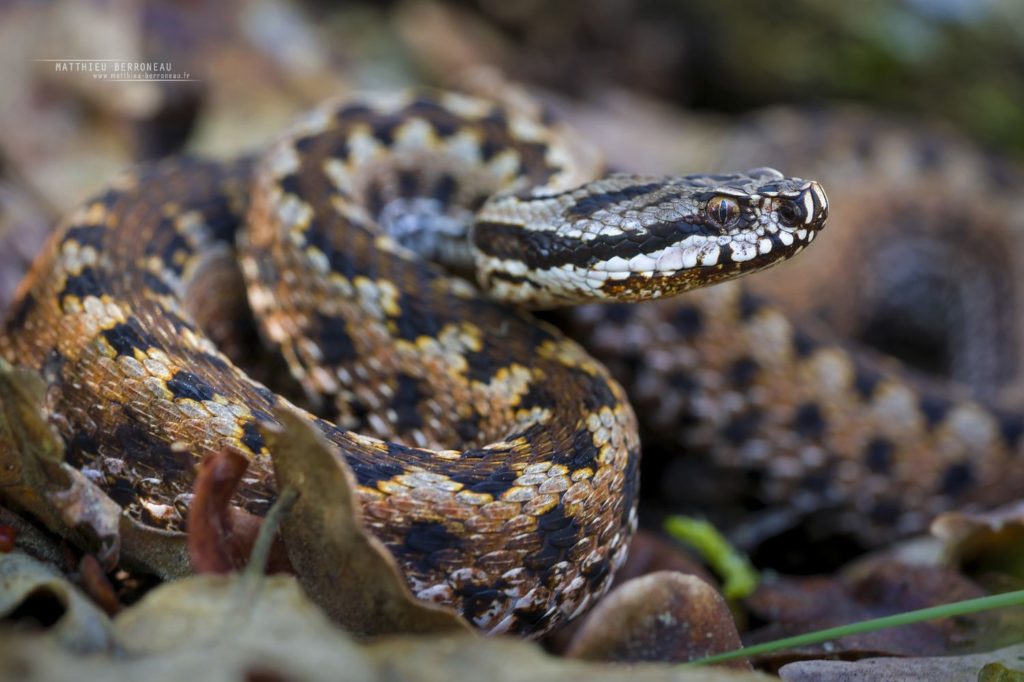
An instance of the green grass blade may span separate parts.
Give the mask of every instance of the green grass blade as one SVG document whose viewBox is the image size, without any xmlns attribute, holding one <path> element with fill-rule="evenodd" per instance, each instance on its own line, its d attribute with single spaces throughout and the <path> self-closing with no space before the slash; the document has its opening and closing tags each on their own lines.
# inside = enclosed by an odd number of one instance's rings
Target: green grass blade
<svg viewBox="0 0 1024 682">
<path fill-rule="evenodd" d="M 712 664 L 810 644 L 818 644 L 841 637 L 911 624 L 939 618 L 961 616 L 988 610 L 1018 606 L 1024 606 L 1024 590 L 1020 590 L 947 604 L 859 622 L 772 641 L 688 662 L 683 666 L 692 666 Z"/>
</svg>

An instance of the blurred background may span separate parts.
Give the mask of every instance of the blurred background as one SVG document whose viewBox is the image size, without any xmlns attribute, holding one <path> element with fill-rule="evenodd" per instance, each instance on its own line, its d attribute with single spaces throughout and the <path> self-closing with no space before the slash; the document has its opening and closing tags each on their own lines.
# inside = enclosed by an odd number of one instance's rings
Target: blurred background
<svg viewBox="0 0 1024 682">
<path fill-rule="evenodd" d="M 333 3 L 296 0 L 2 0 L 0 15 L 0 312 L 57 218 L 135 162 L 185 152 L 224 157 L 260 147 L 297 113 L 325 98 L 358 90 L 425 84 L 510 94 L 520 88 L 574 125 L 601 148 L 615 168 L 653 174 L 734 170 L 763 165 L 822 181 L 830 196 L 833 217 L 812 258 L 799 258 L 749 282 L 799 313 L 941 377 L 953 378 L 977 396 L 1017 400 L 1024 394 L 1017 349 L 1023 345 L 1024 195 L 1018 161 L 1024 152 L 1024 4 L 1013 0 L 901 0 L 745 2 L 738 0 L 413 0 Z M 101 59 L 163 64 L 178 80 L 106 80 L 61 63 Z"/>
</svg>

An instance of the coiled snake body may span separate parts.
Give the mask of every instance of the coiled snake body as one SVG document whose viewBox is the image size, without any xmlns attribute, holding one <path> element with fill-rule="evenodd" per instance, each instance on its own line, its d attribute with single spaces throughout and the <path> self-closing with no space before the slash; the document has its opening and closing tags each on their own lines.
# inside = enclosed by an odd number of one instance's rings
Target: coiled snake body
<svg viewBox="0 0 1024 682">
<path fill-rule="evenodd" d="M 367 525 L 392 550 L 417 596 L 453 605 L 484 631 L 536 634 L 581 611 L 606 588 L 634 529 L 639 451 L 635 417 L 620 386 L 576 344 L 506 303 L 498 303 L 420 256 L 424 254 L 458 272 L 474 269 L 489 296 L 520 305 L 547 307 L 590 300 L 657 298 L 767 267 L 800 251 L 824 225 L 827 203 L 819 185 L 762 168 L 745 174 L 659 178 L 613 175 L 594 180 L 598 170 L 563 128 L 480 100 L 444 92 L 367 98 L 325 105 L 302 119 L 253 164 L 175 160 L 129 174 L 86 203 L 59 230 L 23 285 L 0 340 L 0 353 L 11 362 L 40 370 L 51 386 L 52 411 L 68 443 L 68 458 L 138 519 L 163 528 L 180 530 L 197 459 L 229 446 L 249 455 L 253 462 L 238 504 L 260 514 L 274 496 L 269 457 L 258 427 L 284 399 L 248 377 L 201 330 L 217 326 L 206 305 L 222 283 L 239 224 L 247 211 L 240 252 L 250 300 L 264 337 L 281 351 L 292 373 L 335 421 L 308 416 L 353 467 Z"/>
</svg>

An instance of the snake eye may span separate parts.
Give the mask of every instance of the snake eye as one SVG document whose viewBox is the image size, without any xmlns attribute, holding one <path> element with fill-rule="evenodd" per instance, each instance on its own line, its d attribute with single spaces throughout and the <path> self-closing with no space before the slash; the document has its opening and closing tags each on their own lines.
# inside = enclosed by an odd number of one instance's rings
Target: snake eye
<svg viewBox="0 0 1024 682">
<path fill-rule="evenodd" d="M 788 226 L 795 226 L 804 222 L 804 207 L 795 200 L 789 200 L 781 203 L 777 209 L 777 213 L 781 221 Z"/>
<path fill-rule="evenodd" d="M 739 204 L 733 199 L 725 196 L 716 196 L 709 201 L 706 208 L 706 215 L 712 223 L 721 228 L 726 228 L 732 225 L 739 216 L 740 212 Z"/>
</svg>

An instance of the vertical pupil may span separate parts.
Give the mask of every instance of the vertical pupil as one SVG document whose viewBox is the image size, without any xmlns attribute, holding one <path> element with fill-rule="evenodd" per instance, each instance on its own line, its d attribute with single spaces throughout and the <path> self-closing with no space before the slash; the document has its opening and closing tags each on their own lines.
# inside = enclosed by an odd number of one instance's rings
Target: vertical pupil
<svg viewBox="0 0 1024 682">
<path fill-rule="evenodd" d="M 718 215 L 718 219 L 720 223 L 725 223 L 728 219 L 729 215 L 729 211 L 728 202 L 724 201 L 719 201 Z"/>
</svg>

